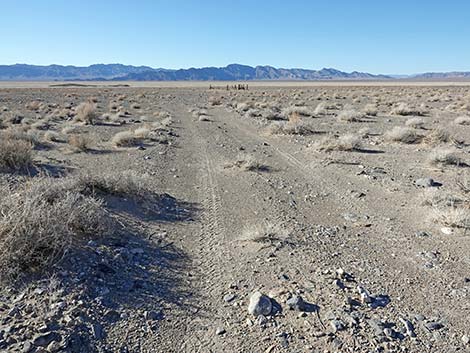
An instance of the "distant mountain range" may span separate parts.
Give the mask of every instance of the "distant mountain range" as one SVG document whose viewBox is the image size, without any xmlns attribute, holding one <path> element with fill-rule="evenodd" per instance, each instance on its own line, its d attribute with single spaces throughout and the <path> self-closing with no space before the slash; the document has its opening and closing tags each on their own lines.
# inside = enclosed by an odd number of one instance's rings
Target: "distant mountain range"
<svg viewBox="0 0 470 353">
<path fill-rule="evenodd" d="M 130 80 L 137 81 L 189 81 L 193 80 L 208 81 L 268 80 L 324 80 L 347 79 L 389 79 L 389 76 L 357 72 L 346 73 L 332 68 L 317 70 L 276 68 L 269 66 L 258 66 L 254 67 L 236 64 L 232 64 L 225 67 L 216 67 L 194 68 L 174 70 L 162 69 L 156 69 L 146 66 L 134 66 L 118 64 L 99 64 L 86 67 L 66 66 L 57 65 L 41 66 L 21 64 L 13 65 L 0 65 L 0 80 L 55 80 L 59 81 L 76 80 L 113 80 L 126 81 Z"/>
<path fill-rule="evenodd" d="M 85 67 L 54 65 L 44 66 L 21 64 L 13 65 L 0 65 L 0 80 L 7 81 L 67 81 L 76 80 L 80 81 L 101 80 L 130 81 L 225 81 L 258 80 L 386 80 L 399 78 L 432 79 L 470 78 L 470 72 L 430 73 L 406 76 L 402 75 L 376 75 L 368 73 L 354 71 L 349 73 L 331 68 L 324 68 L 320 70 L 275 68 L 270 66 L 259 66 L 253 67 L 245 65 L 233 64 L 223 67 L 214 67 L 194 68 L 174 70 L 158 68 L 153 68 L 146 66 L 136 66 L 117 64 L 97 64 Z"/>
</svg>

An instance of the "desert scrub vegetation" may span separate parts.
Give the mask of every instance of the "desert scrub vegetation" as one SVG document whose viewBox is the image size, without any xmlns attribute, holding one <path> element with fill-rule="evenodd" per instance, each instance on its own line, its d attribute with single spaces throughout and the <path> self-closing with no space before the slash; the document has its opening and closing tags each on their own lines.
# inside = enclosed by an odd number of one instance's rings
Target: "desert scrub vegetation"
<svg viewBox="0 0 470 353">
<path fill-rule="evenodd" d="M 314 116 L 318 116 L 325 115 L 328 113 L 327 107 L 328 108 L 326 103 L 324 102 L 320 102 L 315 108 L 313 112 Z"/>
<path fill-rule="evenodd" d="M 403 127 L 397 126 L 386 132 L 385 132 L 384 136 L 385 140 L 392 142 L 396 142 L 408 144 L 413 144 L 421 142 L 424 136 L 420 134 L 414 129 L 409 127 Z"/>
<path fill-rule="evenodd" d="M 224 168 L 230 168 L 235 167 L 240 169 L 243 171 L 268 171 L 269 169 L 267 166 L 258 161 L 251 155 L 243 154 L 241 154 L 237 156 L 236 160 L 231 163 L 226 164 Z"/>
<path fill-rule="evenodd" d="M 365 116 L 362 112 L 359 112 L 351 108 L 349 108 L 340 112 L 337 117 L 338 121 L 345 122 L 359 122 L 363 120 Z"/>
<path fill-rule="evenodd" d="M 111 144 L 116 147 L 130 147 L 134 146 L 138 143 L 139 139 L 135 135 L 133 131 L 122 131 L 117 133 L 113 136 L 111 140 Z"/>
<path fill-rule="evenodd" d="M 435 223 L 452 228 L 470 229 L 470 202 L 469 195 L 463 189 L 461 193 L 452 193 L 447 191 L 435 190 L 429 190 L 424 196 L 423 205 L 430 207 L 432 209 L 431 220 Z"/>
<path fill-rule="evenodd" d="M 154 192 L 148 175 L 139 175 L 132 170 L 115 173 L 103 173 L 95 174 L 85 173 L 58 178 L 43 176 L 33 178 L 20 185 L 15 189 L 6 188 L 2 190 L 5 197 L 0 198 L 0 280 L 12 280 L 23 274 L 40 271 L 59 261 L 67 250 L 88 239 L 95 239 L 115 231 L 116 223 L 108 210 L 108 196 L 137 199 L 150 207 L 154 207 L 160 196 Z"/>
<path fill-rule="evenodd" d="M 418 117 L 414 117 L 407 120 L 405 123 L 406 126 L 416 129 L 424 129 L 424 125 L 425 123 L 423 119 Z"/>
<path fill-rule="evenodd" d="M 18 139 L 12 138 L 11 135 L 5 134 L 0 134 L 0 170 L 5 171 L 15 170 L 13 171 L 25 170 L 32 165 L 33 161 L 33 145 L 29 141 Z"/>
<path fill-rule="evenodd" d="M 429 155 L 428 160 L 429 164 L 440 167 L 448 165 L 462 166 L 465 165 L 464 161 L 459 157 L 455 148 L 445 148 L 439 147 L 432 150 Z"/>
<path fill-rule="evenodd" d="M 102 203 L 95 198 L 71 191 L 64 193 L 52 193 L 63 182 L 52 178 L 41 178 L 26 184 L 15 192 L 5 191 L 6 196 L 0 200 L 0 280 L 11 280 L 22 274 L 41 270 L 59 259 L 74 242 L 84 237 L 96 237 L 106 228 L 105 224 L 106 216 L 102 209 Z"/>
<path fill-rule="evenodd" d="M 455 124 L 462 125 L 470 125 L 470 117 L 468 116 L 458 116 L 454 121 Z"/>
<path fill-rule="evenodd" d="M 74 121 L 92 125 L 94 122 L 97 116 L 96 110 L 96 106 L 94 103 L 90 102 L 81 102 L 75 109 L 75 114 Z"/>
<path fill-rule="evenodd" d="M 69 145 L 72 149 L 72 151 L 77 152 L 85 152 L 89 150 L 90 150 L 93 141 L 92 140 L 89 136 L 82 134 L 72 134 L 68 136 L 67 141 Z"/>
<path fill-rule="evenodd" d="M 352 134 L 346 134 L 338 137 L 334 136 L 328 136 L 318 141 L 314 144 L 314 148 L 319 151 L 331 152 L 332 151 L 356 151 L 362 149 L 362 144 L 361 139 L 359 136 Z"/>
<path fill-rule="evenodd" d="M 456 144 L 460 143 L 454 138 L 451 135 L 448 131 L 441 128 L 436 128 L 432 130 L 423 138 L 423 142 L 429 145 L 433 146 L 438 145 L 443 143 L 447 143 L 451 142 L 455 144 Z"/>
<path fill-rule="evenodd" d="M 49 130 L 44 133 L 44 140 L 48 142 L 63 142 L 64 140 L 62 136 L 59 133 L 55 131 Z"/>
<path fill-rule="evenodd" d="M 40 140 L 38 134 L 33 130 L 26 130 L 29 128 L 27 127 L 23 128 L 9 128 L 2 131 L 1 138 L 6 139 L 28 142 L 34 147 L 40 147 Z"/>
<path fill-rule="evenodd" d="M 315 115 L 313 111 L 312 111 L 308 108 L 304 106 L 292 106 L 282 110 L 282 115 L 287 119 L 294 115 L 301 116 L 310 117 Z"/>
<path fill-rule="evenodd" d="M 271 123 L 268 127 L 268 133 L 273 135 L 280 134 L 303 135 L 305 135 L 313 133 L 313 130 L 310 125 L 305 122 L 301 119 L 299 115 L 294 113 L 290 115 L 288 122 L 275 122 Z"/>
<path fill-rule="evenodd" d="M 367 115 L 368 116 L 377 116 L 378 112 L 378 109 L 376 104 L 370 103 L 364 106 L 363 113 Z"/>
<path fill-rule="evenodd" d="M 392 108 L 391 113 L 392 115 L 409 116 L 423 116 L 427 113 L 423 107 L 418 108 L 412 107 L 406 103 L 399 103 L 394 107 Z"/>
</svg>

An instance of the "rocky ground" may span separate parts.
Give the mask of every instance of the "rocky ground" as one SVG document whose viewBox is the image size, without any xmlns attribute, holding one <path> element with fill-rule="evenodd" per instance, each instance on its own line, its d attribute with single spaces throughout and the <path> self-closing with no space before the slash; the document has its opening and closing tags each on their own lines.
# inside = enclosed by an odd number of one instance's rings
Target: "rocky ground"
<svg viewBox="0 0 470 353">
<path fill-rule="evenodd" d="M 106 209 L 118 226 L 109 234 L 79 238 L 49 266 L 40 270 L 25 269 L 19 277 L 5 282 L 0 293 L 0 348 L 9 352 L 455 352 L 469 352 L 470 281 L 469 202 L 470 127 L 464 118 L 470 114 L 470 88 L 463 86 L 370 86 L 252 87 L 246 90 L 209 89 L 205 87 L 165 88 L 100 87 L 4 88 L 0 90 L 0 117 L 4 131 L 20 129 L 35 137 L 34 164 L 27 172 L 4 170 L 0 182 L 10 191 L 45 174 L 58 179 L 78 172 L 120 175 L 128 170 L 151 179 L 151 187 L 158 195 L 149 206 L 136 197 L 106 196 Z M 77 107 L 84 101 L 93 105 L 93 121 L 79 121 Z M 140 137 L 128 145 L 113 144 L 113 136 L 127 130 Z M 87 138 L 86 147 L 80 148 L 71 136 Z M 408 130 L 397 133 L 391 133 L 397 126 Z M 435 157 L 444 150 L 445 159 Z"/>
</svg>

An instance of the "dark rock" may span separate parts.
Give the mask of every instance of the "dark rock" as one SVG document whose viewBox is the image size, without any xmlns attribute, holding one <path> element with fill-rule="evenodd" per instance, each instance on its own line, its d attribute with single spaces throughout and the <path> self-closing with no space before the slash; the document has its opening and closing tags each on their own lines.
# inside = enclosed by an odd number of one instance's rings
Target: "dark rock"
<svg viewBox="0 0 470 353">
<path fill-rule="evenodd" d="M 33 345 L 42 347 L 46 347 L 53 341 L 60 341 L 61 339 L 61 335 L 56 332 L 49 332 L 47 333 L 38 335 L 33 339 L 32 343 Z"/>
</svg>

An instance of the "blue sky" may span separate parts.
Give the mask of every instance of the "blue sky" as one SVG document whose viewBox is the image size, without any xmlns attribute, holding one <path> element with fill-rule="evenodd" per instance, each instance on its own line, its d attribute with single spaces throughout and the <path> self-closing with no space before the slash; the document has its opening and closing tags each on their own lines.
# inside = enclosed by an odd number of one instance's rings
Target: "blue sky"
<svg viewBox="0 0 470 353">
<path fill-rule="evenodd" d="M 283 1 L 173 0 L 113 0 L 0 0 L 0 64 L 11 64 L 15 63 L 88 65 L 94 63 L 119 63 L 157 67 L 178 68 L 209 66 L 224 66 L 230 63 L 310 68 L 332 67 L 347 71 L 357 70 L 375 73 L 412 73 L 430 71 L 470 70 L 470 1 L 462 1 L 343 0 L 328 1 L 288 0 Z"/>
</svg>

